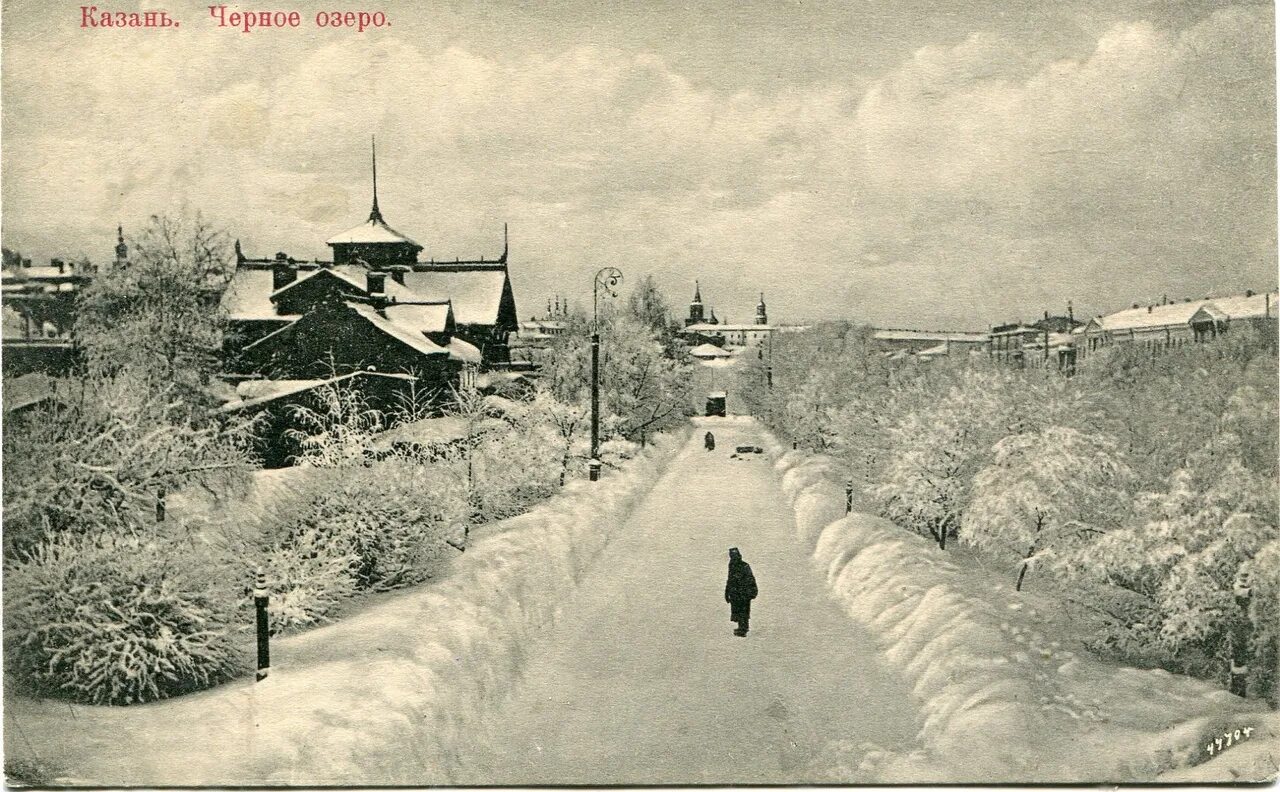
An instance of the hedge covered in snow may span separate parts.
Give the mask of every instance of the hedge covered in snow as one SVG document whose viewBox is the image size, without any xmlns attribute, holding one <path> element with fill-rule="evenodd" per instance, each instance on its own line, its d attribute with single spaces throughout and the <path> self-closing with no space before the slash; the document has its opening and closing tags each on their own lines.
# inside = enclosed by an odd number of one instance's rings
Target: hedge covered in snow
<svg viewBox="0 0 1280 792">
<path fill-rule="evenodd" d="M 834 459 L 791 451 L 775 463 L 795 512 L 798 537 L 813 546 L 814 560 L 847 613 L 873 632 L 892 664 L 906 677 L 925 718 L 914 748 L 832 743 L 821 760 L 829 781 L 890 782 L 1134 782 L 1154 780 L 1158 773 L 1205 760 L 1204 738 L 1260 720 L 1265 705 L 1236 697 L 1208 683 L 1163 671 L 1128 668 L 1100 661 L 1082 649 L 1080 631 L 1087 627 L 1071 622 L 1052 599 L 1034 592 L 1014 592 L 1007 578 L 965 563 L 963 558 L 882 518 L 856 513 L 844 516 L 844 488 L 836 484 Z"/>
<path fill-rule="evenodd" d="M 274 666 L 265 682 L 242 683 L 144 708 L 78 708 L 78 720 L 69 731 L 65 710 L 51 702 L 25 702 L 23 729 L 36 745 L 59 745 L 66 730 L 81 744 L 80 760 L 66 762 L 64 781 L 84 780 L 95 785 L 378 784 L 446 783 L 458 763 L 476 712 L 504 696 L 520 672 L 534 634 L 549 625 L 590 564 L 624 522 L 631 507 L 652 487 L 669 457 L 682 446 L 685 437 L 661 437 L 596 483 L 572 480 L 559 495 L 514 518 L 482 527 L 443 580 L 399 593 L 337 623 L 281 639 L 273 649 Z M 110 751 L 82 749 L 84 745 L 111 745 Z"/>
</svg>

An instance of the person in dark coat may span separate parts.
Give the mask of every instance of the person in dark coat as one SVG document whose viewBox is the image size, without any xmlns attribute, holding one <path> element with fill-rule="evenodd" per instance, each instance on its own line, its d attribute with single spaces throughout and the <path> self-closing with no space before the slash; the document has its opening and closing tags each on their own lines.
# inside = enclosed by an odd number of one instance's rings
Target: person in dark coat
<svg viewBox="0 0 1280 792">
<path fill-rule="evenodd" d="M 748 631 L 751 601 L 758 595 L 758 588 L 750 566 L 743 559 L 737 547 L 729 549 L 730 558 L 724 599 L 731 605 L 731 621 L 736 622 L 738 626 L 733 635 L 745 637 Z"/>
<path fill-rule="evenodd" d="M 705 449 L 708 451 L 714 450 L 715 446 L 715 439 L 712 432 L 708 431 L 705 435 L 704 440 Z"/>
</svg>

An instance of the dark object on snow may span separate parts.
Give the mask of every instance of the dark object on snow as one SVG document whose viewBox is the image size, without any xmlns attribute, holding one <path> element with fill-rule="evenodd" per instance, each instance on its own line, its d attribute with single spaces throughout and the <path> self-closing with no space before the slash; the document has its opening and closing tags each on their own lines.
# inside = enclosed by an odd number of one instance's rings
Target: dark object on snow
<svg viewBox="0 0 1280 792">
<path fill-rule="evenodd" d="M 708 417 L 725 417 L 727 413 L 727 394 L 723 392 L 715 392 L 708 395 L 706 402 L 705 415 Z"/>
<path fill-rule="evenodd" d="M 763 453 L 763 449 L 761 447 L 748 445 L 746 446 L 738 446 L 735 451 L 740 454 L 758 454 Z"/>
<path fill-rule="evenodd" d="M 704 446 L 707 451 L 711 451 L 715 449 L 715 439 L 712 432 L 708 431 L 704 437 Z"/>
<path fill-rule="evenodd" d="M 751 601 L 758 595 L 758 588 L 750 566 L 743 560 L 738 548 L 730 548 L 729 553 L 730 558 L 724 599 L 731 605 L 731 620 L 739 625 L 733 633 L 738 636 L 744 636 L 748 633 Z"/>
</svg>

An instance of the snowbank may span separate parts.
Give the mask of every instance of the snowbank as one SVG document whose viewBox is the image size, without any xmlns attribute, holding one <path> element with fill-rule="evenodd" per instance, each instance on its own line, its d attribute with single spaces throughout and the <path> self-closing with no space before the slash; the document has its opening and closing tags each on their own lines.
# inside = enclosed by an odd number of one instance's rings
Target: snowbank
<svg viewBox="0 0 1280 792">
<path fill-rule="evenodd" d="M 474 713 L 502 697 L 520 672 L 531 635 L 554 620 L 560 606 L 637 499 L 647 492 L 684 438 L 664 437 L 600 483 L 573 481 L 562 494 L 525 514 L 473 534 L 473 543 L 439 582 L 400 593 L 339 623 L 274 642 L 272 674 L 262 683 L 243 682 L 173 700 L 131 708 L 68 707 L 63 703 L 12 699 L 6 708 L 6 717 L 40 753 L 39 761 L 58 770 L 61 783 L 94 785 L 377 785 L 447 783 L 451 769 L 467 759 L 460 754 L 464 733 L 475 722 Z M 7 746 L 12 758 L 20 758 L 24 744 L 10 740 Z"/>
<path fill-rule="evenodd" d="M 798 537 L 814 545 L 814 559 L 849 615 L 868 627 L 893 665 L 905 676 L 925 718 L 915 747 L 830 744 L 821 759 L 830 780 L 905 783 L 940 782 L 1064 782 L 1087 783 L 1153 781 L 1164 771 L 1205 761 L 1205 746 L 1215 734 L 1251 725 L 1264 735 L 1263 704 L 1246 701 L 1201 681 L 1156 670 L 1140 670 L 1107 663 L 1088 655 L 1073 637 L 1057 603 L 1030 592 L 1015 593 L 1009 581 L 956 560 L 954 554 L 875 516 L 843 513 L 844 495 L 833 460 L 788 451 L 775 463 L 795 512 Z M 1198 780 L 1244 780 L 1225 775 Z"/>
</svg>

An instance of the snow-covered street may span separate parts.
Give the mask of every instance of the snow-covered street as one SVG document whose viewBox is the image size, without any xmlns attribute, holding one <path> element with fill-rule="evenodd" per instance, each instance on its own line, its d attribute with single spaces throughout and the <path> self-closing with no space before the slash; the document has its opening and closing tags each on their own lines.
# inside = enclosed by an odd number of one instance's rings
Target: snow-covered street
<svg viewBox="0 0 1280 792">
<path fill-rule="evenodd" d="M 477 726 L 478 750 L 459 759 L 462 768 L 453 782 L 503 784 L 797 783 L 815 778 L 809 762 L 829 740 L 872 741 L 885 747 L 908 744 L 920 728 L 905 683 L 886 670 L 871 638 L 841 612 L 825 588 L 796 532 L 770 460 L 763 454 L 731 459 L 735 445 L 764 445 L 764 436 L 753 424 L 730 421 L 702 426 L 587 574 L 552 629 L 539 637 L 508 703 L 486 714 Z M 740 547 L 760 586 L 747 638 L 734 637 L 723 595 L 728 547 Z M 716 432 L 716 451 L 701 448 L 704 428 Z"/>
</svg>

